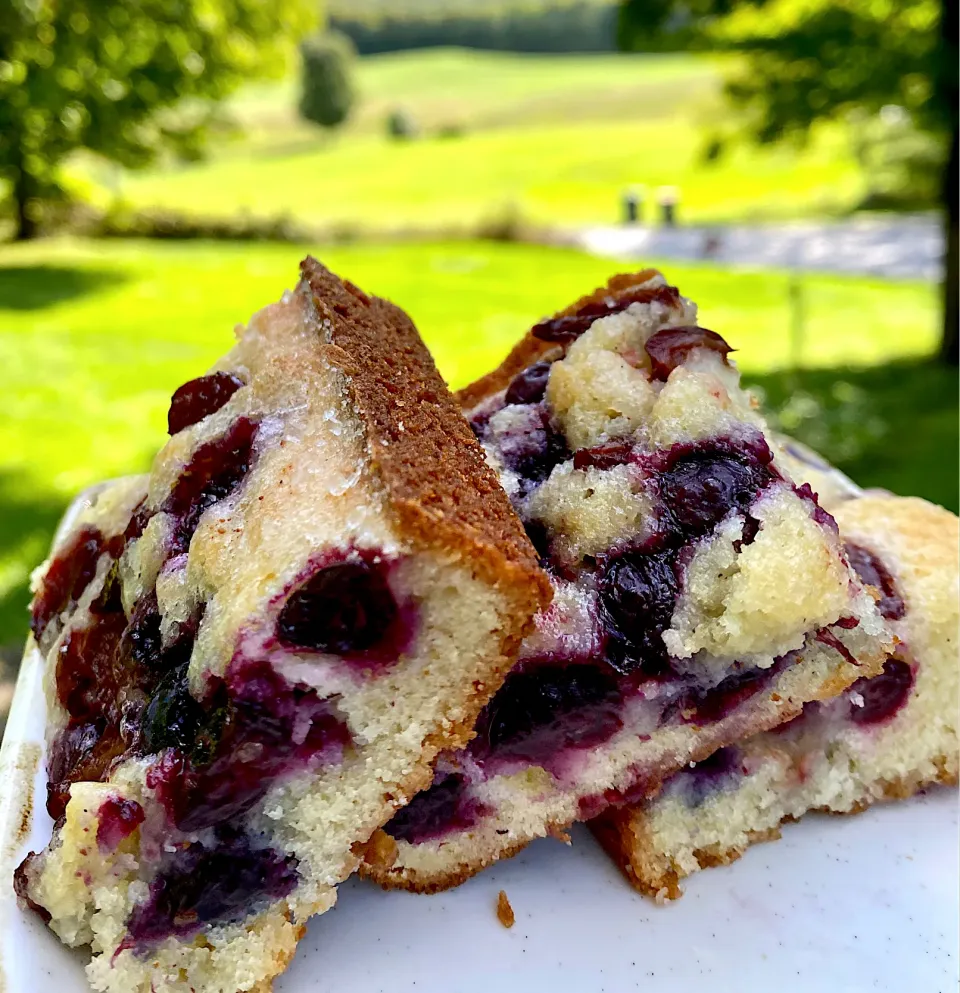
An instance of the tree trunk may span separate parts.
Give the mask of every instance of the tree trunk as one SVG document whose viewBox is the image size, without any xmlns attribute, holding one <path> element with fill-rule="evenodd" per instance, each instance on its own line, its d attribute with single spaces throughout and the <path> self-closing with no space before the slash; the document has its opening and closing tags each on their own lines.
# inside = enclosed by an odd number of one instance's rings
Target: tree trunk
<svg viewBox="0 0 960 993">
<path fill-rule="evenodd" d="M 951 134 L 949 156 L 944 176 L 943 197 L 945 240 L 943 299 L 943 325 L 939 356 L 941 362 L 956 366 L 960 357 L 960 304 L 958 300 L 958 222 L 960 189 L 958 189 L 960 166 L 958 162 L 958 99 L 957 54 L 958 14 L 956 0 L 943 0 L 940 21 L 941 37 L 940 96 L 948 117 Z"/>
<path fill-rule="evenodd" d="M 944 263 L 943 308 L 943 326 L 939 357 L 942 362 L 956 366 L 960 360 L 960 295 L 960 284 L 958 280 L 958 212 L 958 144 L 958 131 L 955 123 L 944 185 L 944 217 L 946 244 Z"/>
<path fill-rule="evenodd" d="M 17 171 L 17 175 L 12 185 L 12 197 L 15 208 L 16 228 L 14 236 L 15 240 L 22 241 L 33 239 L 37 237 L 39 233 L 38 226 L 29 208 L 31 200 L 35 193 L 34 184 L 22 165 Z"/>
</svg>

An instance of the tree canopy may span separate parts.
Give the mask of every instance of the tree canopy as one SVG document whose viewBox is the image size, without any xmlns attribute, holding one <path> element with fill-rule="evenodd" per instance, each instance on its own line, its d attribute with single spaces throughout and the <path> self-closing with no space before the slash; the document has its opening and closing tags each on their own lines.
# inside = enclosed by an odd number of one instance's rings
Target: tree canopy
<svg viewBox="0 0 960 993">
<path fill-rule="evenodd" d="M 206 137 L 210 106 L 252 77 L 280 74 L 297 41 L 316 24 L 319 9 L 315 0 L 138 0 L 8 0 L 0 6 L 0 175 L 9 182 L 16 209 L 19 237 L 35 234 L 44 202 L 58 193 L 57 166 L 75 149 L 85 148 L 131 168 L 148 164 L 165 148 L 195 153 Z"/>
<path fill-rule="evenodd" d="M 855 108 L 878 112 L 885 105 L 896 105 L 906 110 L 921 128 L 946 133 L 951 124 L 949 110 L 938 87 L 938 78 L 956 69 L 956 47 L 951 53 L 942 45 L 939 30 L 941 4 L 936 0 L 627 0 L 621 7 L 618 32 L 621 48 L 641 49 L 673 33 L 702 48 L 736 49 L 746 55 L 728 81 L 728 93 L 746 111 L 751 131 L 759 141 L 772 141 L 788 135 L 805 133 L 818 120 L 840 116 Z"/>
<path fill-rule="evenodd" d="M 347 36 L 335 31 L 329 31 L 307 39 L 301 44 L 302 82 L 299 110 L 302 117 L 326 128 L 334 128 L 345 122 L 356 99 L 356 92 L 352 77 L 352 70 L 356 52 L 352 42 Z"/>
<path fill-rule="evenodd" d="M 727 82 L 727 93 L 743 112 L 747 132 L 760 142 L 806 136 L 818 121 L 846 117 L 853 113 L 875 115 L 885 107 L 898 108 L 919 133 L 929 136 L 934 147 L 933 166 L 941 169 L 947 252 L 944 288 L 944 329 L 940 357 L 956 365 L 958 358 L 958 263 L 957 0 L 669 0 L 624 0 L 619 11 L 618 42 L 625 49 L 662 48 L 665 38 L 682 38 L 686 45 L 735 50 L 744 53 Z"/>
</svg>

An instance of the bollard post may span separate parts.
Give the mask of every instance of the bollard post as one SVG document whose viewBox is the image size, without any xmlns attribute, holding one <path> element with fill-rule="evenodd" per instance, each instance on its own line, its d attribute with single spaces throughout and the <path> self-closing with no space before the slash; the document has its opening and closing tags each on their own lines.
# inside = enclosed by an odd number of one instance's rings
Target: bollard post
<svg viewBox="0 0 960 993">
<path fill-rule="evenodd" d="M 642 197 L 638 190 L 632 188 L 625 191 L 622 196 L 622 211 L 623 223 L 627 225 L 631 225 L 639 223 L 641 219 L 642 207 Z"/>
<path fill-rule="evenodd" d="M 804 304 L 802 286 L 799 276 L 793 275 L 789 279 L 788 289 L 790 312 L 790 367 L 798 371 L 802 367 L 804 336 Z"/>
<path fill-rule="evenodd" d="M 679 201 L 679 190 L 675 187 L 661 187 L 658 192 L 658 201 L 660 208 L 662 224 L 667 227 L 673 227 L 677 225 L 677 209 Z"/>
</svg>

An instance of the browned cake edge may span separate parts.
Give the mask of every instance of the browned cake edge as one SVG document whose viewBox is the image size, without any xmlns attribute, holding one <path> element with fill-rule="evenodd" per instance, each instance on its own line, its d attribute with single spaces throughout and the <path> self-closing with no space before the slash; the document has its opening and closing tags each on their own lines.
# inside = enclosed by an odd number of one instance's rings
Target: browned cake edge
<svg viewBox="0 0 960 993">
<path fill-rule="evenodd" d="M 683 895 L 679 882 L 689 874 L 674 865 L 665 870 L 660 859 L 651 853 L 644 841 L 633 828 L 630 808 L 610 809 L 587 824 L 590 830 L 632 887 L 645 896 L 654 897 L 664 896 L 672 901 Z M 958 786 L 958 774 L 950 768 L 949 756 L 941 756 L 936 760 L 937 774 L 933 779 L 906 777 L 882 783 L 882 796 L 860 801 L 848 811 L 839 811 L 826 808 L 815 808 L 812 812 L 840 816 L 849 816 L 864 812 L 876 803 L 910 798 L 928 787 L 937 785 Z M 797 819 L 788 815 L 773 829 L 748 832 L 748 845 L 723 849 L 714 846 L 697 850 L 693 854 L 701 869 L 730 864 L 742 857 L 749 846 L 761 842 L 777 840 L 781 837 L 780 827 Z"/>
<path fill-rule="evenodd" d="M 425 752 L 462 747 L 472 738 L 474 720 L 514 663 L 522 640 L 532 627 L 534 614 L 550 602 L 553 587 L 537 563 L 537 556 L 484 454 L 409 317 L 393 303 L 367 294 L 349 282 L 341 279 L 310 256 L 300 266 L 320 321 L 328 323 L 337 364 L 348 377 L 353 402 L 364 423 L 371 462 L 386 492 L 388 508 L 398 531 L 418 548 L 459 552 L 484 580 L 496 585 L 512 604 L 502 635 L 499 657 L 491 658 L 483 671 L 477 671 L 463 722 L 445 727 L 425 741 Z M 429 769 L 418 770 L 403 785 L 403 795 L 389 798 L 398 808 L 430 782 Z"/>
<path fill-rule="evenodd" d="M 557 344 L 540 340 L 528 332 L 513 348 L 501 364 L 494 370 L 455 393 L 458 402 L 463 409 L 468 411 L 478 405 L 481 401 L 505 388 L 516 374 L 558 348 Z M 555 317 L 571 315 L 587 304 L 620 294 L 658 275 L 658 269 L 647 268 L 633 273 L 623 273 L 612 276 L 604 286 L 598 288 L 556 313 Z"/>
<path fill-rule="evenodd" d="M 333 343 L 344 351 L 343 369 L 349 376 L 352 393 L 366 428 L 371 458 L 405 536 L 419 545 L 433 548 L 454 546 L 482 564 L 490 579 L 501 581 L 508 576 L 531 587 L 532 593 L 550 587 L 538 566 L 536 553 L 454 398 L 448 390 L 410 318 L 391 302 L 368 295 L 309 257 L 300 265 L 321 321 L 330 322 Z M 542 601 L 544 593 L 532 599 Z"/>
</svg>

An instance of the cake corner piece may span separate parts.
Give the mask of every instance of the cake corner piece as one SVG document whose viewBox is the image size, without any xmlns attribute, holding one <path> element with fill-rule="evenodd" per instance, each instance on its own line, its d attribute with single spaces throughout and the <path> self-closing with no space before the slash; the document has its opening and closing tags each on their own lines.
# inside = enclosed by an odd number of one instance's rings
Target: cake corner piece
<svg viewBox="0 0 960 993">
<path fill-rule="evenodd" d="M 894 638 L 871 597 L 849 566 L 834 522 L 809 486 L 793 479 L 729 356 L 731 348 L 719 334 L 699 325 L 696 305 L 654 269 L 621 275 L 531 329 L 500 367 L 457 395 L 554 582 L 554 599 L 521 649 L 519 664 L 480 716 L 477 735 L 463 751 L 441 755 L 432 784 L 384 828 L 398 846 L 389 864 L 366 864 L 360 870 L 384 886 L 432 892 L 455 884 L 540 837 L 561 833 L 570 823 L 655 794 L 673 773 L 752 733 L 789 721 L 810 701 L 834 697 L 860 677 L 879 673 Z"/>
<path fill-rule="evenodd" d="M 808 706 L 792 723 L 743 741 L 670 778 L 660 796 L 635 805 L 607 811 L 590 823 L 591 830 L 634 888 L 659 900 L 679 898 L 681 879 L 701 870 L 737 860 L 754 842 L 779 839 L 781 825 L 815 811 L 838 814 L 858 813 L 881 801 L 907 798 L 933 785 L 957 785 L 960 762 L 957 709 L 960 704 L 960 657 L 958 602 L 960 523 L 954 514 L 921 499 L 869 494 L 843 502 L 835 511 L 851 562 L 872 590 L 899 640 L 879 675 L 860 679 L 834 699 Z"/>
<path fill-rule="evenodd" d="M 46 659 L 48 811 L 55 824 L 50 845 L 25 860 L 15 875 L 18 894 L 69 946 L 92 945 L 89 981 L 106 993 L 265 990 L 292 956 L 307 916 L 327 910 L 377 828 L 429 781 L 436 752 L 466 744 L 478 712 L 503 679 L 550 590 L 532 548 L 410 320 L 398 307 L 363 292 L 307 258 L 298 287 L 238 329 L 237 344 L 209 373 L 178 388 L 169 409 L 170 436 L 148 475 L 101 491 L 56 546 L 36 580 L 31 628 Z"/>
</svg>

